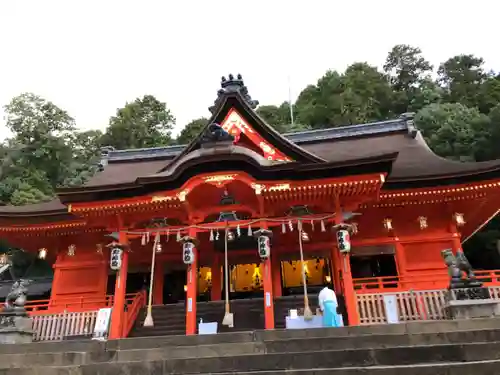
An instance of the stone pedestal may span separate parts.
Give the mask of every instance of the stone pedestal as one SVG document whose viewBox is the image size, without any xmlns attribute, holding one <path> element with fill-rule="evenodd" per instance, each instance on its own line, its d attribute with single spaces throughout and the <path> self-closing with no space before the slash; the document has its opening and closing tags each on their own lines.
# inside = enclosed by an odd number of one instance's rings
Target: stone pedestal
<svg viewBox="0 0 500 375">
<path fill-rule="evenodd" d="M 2 314 L 0 317 L 0 344 L 14 344 L 31 343 L 33 340 L 32 319 L 27 316 L 20 316 L 7 314 L 6 316 Z"/>
<path fill-rule="evenodd" d="M 445 307 L 446 315 L 451 319 L 487 318 L 500 316 L 500 304 L 498 300 L 495 300 L 490 297 L 489 289 L 481 286 L 472 286 L 474 287 L 456 288 L 448 289 L 447 300 Z"/>
<path fill-rule="evenodd" d="M 499 301 L 491 299 L 487 299 L 483 300 L 451 300 L 446 304 L 445 309 L 447 316 L 452 319 L 486 318 L 493 317 L 500 317 L 500 305 Z"/>
</svg>

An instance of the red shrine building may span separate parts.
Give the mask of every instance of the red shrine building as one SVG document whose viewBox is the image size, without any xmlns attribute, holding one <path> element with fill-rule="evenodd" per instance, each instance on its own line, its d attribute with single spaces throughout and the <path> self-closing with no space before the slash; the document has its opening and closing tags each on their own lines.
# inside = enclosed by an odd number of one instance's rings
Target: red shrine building
<svg viewBox="0 0 500 375">
<path fill-rule="evenodd" d="M 59 189 L 58 198 L 50 202 L 20 207 L 0 206 L 0 232 L 10 245 L 40 254 L 53 268 L 53 280 L 46 289 L 46 299 L 40 300 L 41 292 L 30 289 L 29 308 L 33 316 L 45 322 L 44 330 L 56 330 L 53 317 L 90 316 L 103 307 L 112 307 L 109 337 L 114 338 L 158 332 L 166 320 L 181 327 L 171 333 L 196 334 L 199 319 L 220 321 L 228 307 L 234 314 L 234 329 L 271 329 L 283 326 L 287 308 L 303 308 L 304 289 L 310 296 L 311 309 L 315 307 L 314 298 L 325 283 L 332 285 L 338 296 L 346 324 L 353 325 L 389 322 L 382 298 L 387 294 L 396 295 L 400 320 L 443 319 L 443 291 L 447 286 L 447 272 L 441 257 L 441 250 L 461 251 L 461 245 L 495 215 L 500 207 L 500 160 L 468 164 L 441 158 L 430 150 L 409 113 L 387 121 L 286 134 L 279 134 L 256 113 L 257 102 L 251 98 L 240 76 L 222 80 L 208 126 L 188 145 L 126 150 L 103 149 L 99 172 L 83 186 Z M 271 230 L 270 256 L 260 257 L 255 231 Z M 350 224 L 350 249 L 339 249 L 336 232 L 340 225 Z M 154 326 L 141 328 L 149 301 L 153 307 Z M 477 273 L 494 289 L 497 281 L 496 272 Z M 187 261 L 183 249 L 186 238 L 193 242 Z M 112 241 L 124 250 L 113 255 Z"/>
</svg>

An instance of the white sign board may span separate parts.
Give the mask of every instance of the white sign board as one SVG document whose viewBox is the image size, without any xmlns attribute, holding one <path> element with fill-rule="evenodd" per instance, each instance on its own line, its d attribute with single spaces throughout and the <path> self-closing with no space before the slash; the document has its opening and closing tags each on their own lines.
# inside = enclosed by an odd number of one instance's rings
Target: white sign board
<svg viewBox="0 0 500 375">
<path fill-rule="evenodd" d="M 266 307 L 271 307 L 271 297 L 270 292 L 266 292 L 265 295 Z"/>
<path fill-rule="evenodd" d="M 96 338 L 100 338 L 104 337 L 107 333 L 109 328 L 111 318 L 111 314 L 112 308 L 103 308 L 98 311 L 98 312 L 94 329 L 94 337 Z"/>
<path fill-rule="evenodd" d="M 396 295 L 392 294 L 386 294 L 384 295 L 383 296 L 383 301 L 387 318 L 387 323 L 392 324 L 400 323 L 399 322 L 399 314 L 397 304 L 397 300 Z"/>
<path fill-rule="evenodd" d="M 212 322 L 206 323 L 200 322 L 198 327 L 198 331 L 199 335 L 216 334 L 217 334 L 218 328 L 218 323 L 216 322 Z"/>
</svg>

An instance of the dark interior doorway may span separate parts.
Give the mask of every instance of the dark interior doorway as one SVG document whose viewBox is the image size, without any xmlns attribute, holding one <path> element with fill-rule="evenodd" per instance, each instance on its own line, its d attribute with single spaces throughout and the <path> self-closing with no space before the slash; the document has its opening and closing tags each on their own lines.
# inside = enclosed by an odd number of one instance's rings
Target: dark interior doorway
<svg viewBox="0 0 500 375">
<path fill-rule="evenodd" d="M 379 254 L 381 255 L 361 256 L 355 256 L 351 257 L 351 270 L 353 278 L 361 278 L 382 277 L 397 276 L 397 269 L 394 255 L 390 254 Z"/>
<path fill-rule="evenodd" d="M 180 302 L 184 301 L 186 293 L 184 288 L 186 284 L 187 276 L 186 270 L 176 270 L 168 272 L 164 275 L 164 279 L 163 298 L 164 304 L 168 304 Z"/>
<path fill-rule="evenodd" d="M 127 276 L 126 294 L 136 293 L 142 290 L 149 290 L 149 273 L 128 273 Z M 116 274 L 109 274 L 107 282 L 107 295 L 114 295 L 115 291 L 116 283 Z"/>
</svg>

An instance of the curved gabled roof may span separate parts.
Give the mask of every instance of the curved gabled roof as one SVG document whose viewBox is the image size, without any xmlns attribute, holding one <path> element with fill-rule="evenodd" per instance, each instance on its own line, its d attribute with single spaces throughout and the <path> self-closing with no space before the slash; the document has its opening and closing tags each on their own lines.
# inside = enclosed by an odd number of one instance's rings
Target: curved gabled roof
<svg viewBox="0 0 500 375">
<path fill-rule="evenodd" d="M 432 152 L 422 136 L 414 126 L 412 114 L 405 114 L 394 120 L 285 134 L 279 134 L 254 111 L 257 102 L 251 99 L 240 77 L 222 83 L 215 105 L 211 109 L 213 114 L 209 123 L 221 123 L 230 110 L 235 109 L 264 140 L 293 161 L 282 163 L 267 163 L 250 152 L 232 152 L 240 146 L 232 146 L 232 151 L 224 155 L 258 166 L 261 173 L 268 173 L 270 169 L 288 173 L 293 169 L 325 170 L 335 167 L 349 175 L 349 168 L 392 162 L 392 168 L 383 189 L 398 189 L 410 187 L 426 187 L 486 180 L 500 177 L 500 160 L 476 163 L 466 163 L 444 159 Z M 128 150 L 113 150 L 107 153 L 102 162 L 103 168 L 82 187 L 60 189 L 59 196 L 64 203 L 71 195 L 71 201 L 98 199 L 104 193 L 110 200 L 119 192 L 124 191 L 130 196 L 140 193 L 146 184 L 170 180 L 177 175 L 175 169 L 193 164 L 193 160 L 201 160 L 206 157 L 206 152 L 201 152 L 203 131 L 199 136 L 187 145 Z M 27 217 L 35 215 L 56 218 L 71 218 L 66 207 L 58 198 L 50 202 L 19 207 L 6 206 L 0 207 L 0 217 Z M 223 154 L 211 158 L 215 161 Z"/>
<path fill-rule="evenodd" d="M 235 109 L 249 122 L 253 129 L 269 143 L 296 162 L 307 163 L 320 163 L 326 161 L 312 153 L 309 152 L 286 138 L 265 122 L 249 105 L 238 91 L 231 91 L 222 95 L 212 117 L 207 124 L 218 123 L 222 122 L 231 109 Z M 182 150 L 179 155 L 174 158 L 174 163 L 180 158 L 199 148 L 205 129 L 203 129 L 197 137 Z"/>
</svg>

